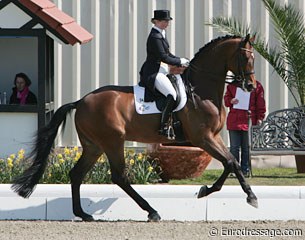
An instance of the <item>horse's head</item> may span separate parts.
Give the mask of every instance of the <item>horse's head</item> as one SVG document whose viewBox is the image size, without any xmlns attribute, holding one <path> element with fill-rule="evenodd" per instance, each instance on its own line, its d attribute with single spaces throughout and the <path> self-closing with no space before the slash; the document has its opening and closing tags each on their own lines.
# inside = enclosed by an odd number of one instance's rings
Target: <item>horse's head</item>
<svg viewBox="0 0 305 240">
<path fill-rule="evenodd" d="M 235 76 L 235 80 L 239 82 L 243 90 L 248 91 L 250 91 L 256 88 L 256 81 L 254 73 L 254 54 L 252 44 L 253 40 L 254 42 L 255 36 L 251 38 L 250 37 L 249 33 L 245 38 L 242 38 L 240 42 L 236 51 L 235 50 L 234 56 L 231 60 L 231 63 L 229 63 L 229 67 L 232 72 L 233 72 Z"/>
</svg>

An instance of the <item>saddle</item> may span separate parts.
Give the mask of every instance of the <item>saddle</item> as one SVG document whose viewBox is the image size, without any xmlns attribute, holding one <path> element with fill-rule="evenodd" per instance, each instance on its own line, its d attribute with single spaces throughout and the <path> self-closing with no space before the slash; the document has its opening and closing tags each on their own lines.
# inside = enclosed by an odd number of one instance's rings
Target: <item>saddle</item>
<svg viewBox="0 0 305 240">
<path fill-rule="evenodd" d="M 181 123 L 177 116 L 176 112 L 182 109 L 185 105 L 187 101 L 186 89 L 182 79 L 177 79 L 174 74 L 169 74 L 168 77 L 172 83 L 177 93 L 177 98 L 173 112 L 171 117 L 169 123 L 171 127 L 171 131 L 169 133 L 169 138 L 175 138 L 179 142 L 185 141 L 185 138 L 183 132 Z M 138 114 L 160 114 L 164 108 L 166 101 L 166 97 L 162 94 L 155 90 L 155 94 L 149 94 L 150 96 L 154 96 L 154 99 L 149 99 L 149 102 L 145 101 L 145 91 L 150 91 L 149 89 L 136 85 L 134 88 L 135 107 Z"/>
</svg>

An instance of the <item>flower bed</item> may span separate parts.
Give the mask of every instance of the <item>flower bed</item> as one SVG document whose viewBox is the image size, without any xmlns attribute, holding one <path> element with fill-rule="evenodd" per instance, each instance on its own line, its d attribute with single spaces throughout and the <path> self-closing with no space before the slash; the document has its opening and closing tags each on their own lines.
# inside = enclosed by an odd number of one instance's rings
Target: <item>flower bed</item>
<svg viewBox="0 0 305 240">
<path fill-rule="evenodd" d="M 40 183 L 52 183 L 61 184 L 70 183 L 69 172 L 81 156 L 82 150 L 77 147 L 66 147 L 62 149 L 57 149 L 49 156 L 48 165 L 42 179 L 41 179 Z M 148 161 L 147 158 L 146 152 L 140 153 L 136 153 L 133 149 L 125 150 L 126 175 L 129 177 L 131 184 L 145 184 L 158 182 L 160 178 L 157 172 L 160 172 L 157 164 L 153 161 Z M 16 154 L 12 154 L 5 159 L 3 158 L 0 159 L 0 183 L 11 183 L 14 178 L 22 173 L 30 163 L 29 158 L 28 160 L 23 149 L 22 149 Z M 107 158 L 104 154 L 101 155 L 92 169 L 87 175 L 83 183 L 94 184 L 111 183 L 111 170 Z"/>
</svg>

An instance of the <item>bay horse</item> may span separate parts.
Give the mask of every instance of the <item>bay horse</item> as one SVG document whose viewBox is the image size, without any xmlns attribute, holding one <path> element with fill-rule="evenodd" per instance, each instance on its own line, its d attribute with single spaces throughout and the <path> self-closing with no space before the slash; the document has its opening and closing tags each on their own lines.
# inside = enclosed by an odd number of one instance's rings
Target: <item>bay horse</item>
<svg viewBox="0 0 305 240">
<path fill-rule="evenodd" d="M 72 193 L 73 213 L 85 221 L 94 221 L 93 217 L 83 211 L 80 201 L 80 186 L 86 174 L 93 166 L 102 153 L 106 154 L 110 164 L 112 181 L 120 187 L 144 210 L 148 212 L 148 221 L 157 221 L 161 219 L 157 211 L 150 206 L 131 186 L 125 174 L 124 145 L 125 140 L 147 143 L 169 143 L 174 141 L 159 135 L 160 114 L 140 115 L 136 113 L 132 86 L 104 86 L 88 94 L 78 101 L 62 105 L 55 113 L 49 123 L 38 131 L 32 156 L 32 163 L 22 174 L 13 181 L 12 189 L 25 199 L 31 195 L 43 174 L 47 165 L 47 160 L 50 153 L 60 125 L 65 126 L 66 115 L 75 109 L 75 125 L 83 150 L 81 157 L 69 173 L 71 184 Z M 201 198 L 221 189 L 230 172 L 234 172 L 243 190 L 247 195 L 247 202 L 257 208 L 257 199 L 244 177 L 237 161 L 226 147 L 220 135 L 220 131 L 224 125 L 226 115 L 222 100 L 225 86 L 226 75 L 229 70 L 235 74 L 235 78 L 240 82 L 244 89 L 251 90 L 255 85 L 253 48 L 251 43 L 254 39 L 248 35 L 244 38 L 226 35 L 213 40 L 200 49 L 195 55 L 185 73 L 187 79 L 194 88 L 193 97 L 189 97 L 183 109 L 176 113 L 180 120 L 186 140 L 194 146 L 200 147 L 223 164 L 224 170 L 218 180 L 210 187 L 202 186 L 199 191 L 197 197 Z"/>
</svg>

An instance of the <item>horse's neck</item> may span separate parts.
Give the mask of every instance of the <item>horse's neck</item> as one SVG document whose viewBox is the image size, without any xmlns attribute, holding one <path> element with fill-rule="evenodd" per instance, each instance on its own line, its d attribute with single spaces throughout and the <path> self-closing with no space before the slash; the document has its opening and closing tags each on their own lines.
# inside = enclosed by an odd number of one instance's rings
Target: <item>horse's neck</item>
<svg viewBox="0 0 305 240">
<path fill-rule="evenodd" d="M 221 110 L 224 91 L 226 72 L 222 66 L 220 67 L 214 67 L 206 68 L 200 71 L 195 71 L 191 70 L 191 76 L 192 83 L 195 87 L 195 93 L 203 100 L 207 100 L 205 99 L 211 100 L 218 109 Z"/>
<path fill-rule="evenodd" d="M 218 109 L 220 110 L 222 106 L 224 90 L 224 84 L 220 84 L 214 83 L 210 81 L 211 82 L 207 82 L 208 84 L 204 86 L 199 86 L 197 92 L 199 93 L 197 93 L 203 101 L 204 100 L 211 100 Z"/>
</svg>

